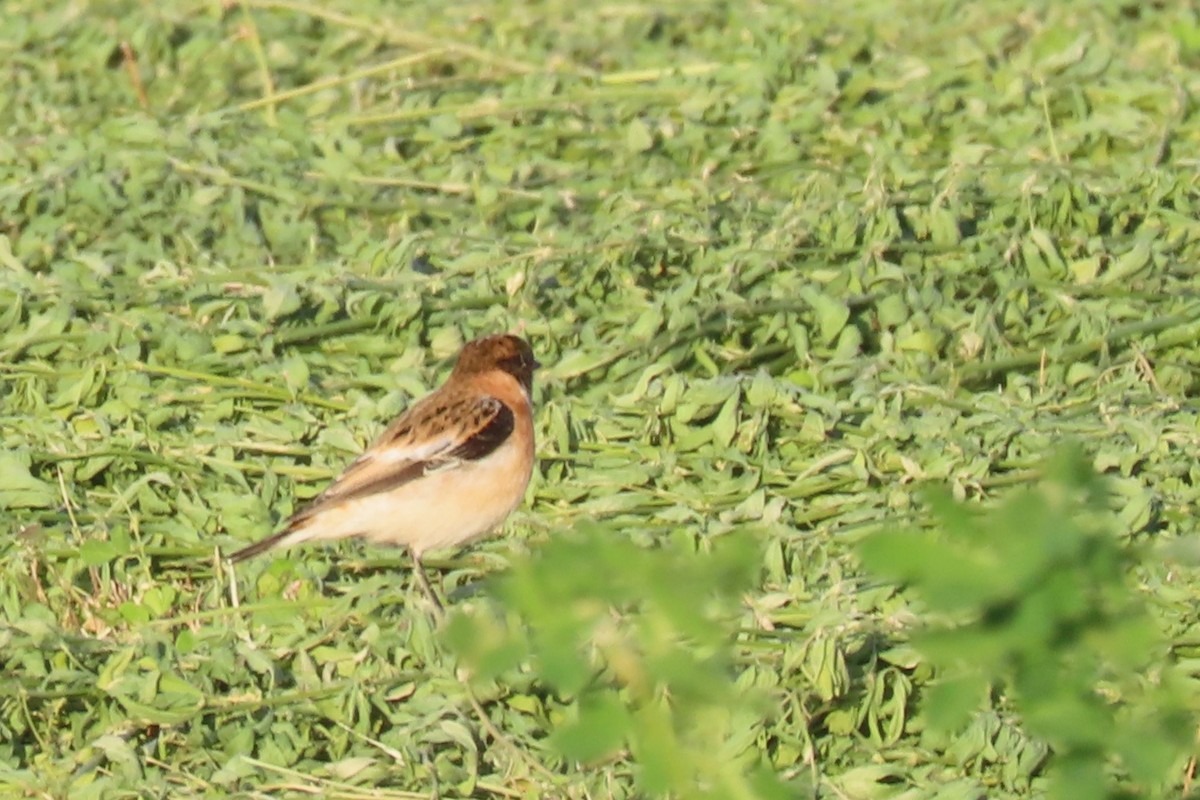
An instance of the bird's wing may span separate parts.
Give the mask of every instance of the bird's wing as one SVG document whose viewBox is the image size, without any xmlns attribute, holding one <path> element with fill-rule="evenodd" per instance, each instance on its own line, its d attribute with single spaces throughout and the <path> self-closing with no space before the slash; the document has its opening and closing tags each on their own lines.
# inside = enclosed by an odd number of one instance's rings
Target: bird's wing
<svg viewBox="0 0 1200 800">
<path fill-rule="evenodd" d="M 341 502 L 395 489 L 434 470 L 453 468 L 470 461 L 482 459 L 499 447 L 511 435 L 514 425 L 513 411 L 497 398 L 485 395 L 465 395 L 454 398 L 431 396 L 400 417 L 316 499 L 290 521 L 290 528 L 322 508 Z"/>
</svg>

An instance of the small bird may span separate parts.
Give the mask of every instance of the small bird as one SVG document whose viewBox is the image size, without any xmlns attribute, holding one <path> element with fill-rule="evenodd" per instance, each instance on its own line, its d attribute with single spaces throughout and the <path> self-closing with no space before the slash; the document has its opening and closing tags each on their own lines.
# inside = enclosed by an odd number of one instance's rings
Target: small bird
<svg viewBox="0 0 1200 800">
<path fill-rule="evenodd" d="M 411 553 L 419 582 L 440 613 L 441 606 L 429 583 L 420 559 L 425 551 L 469 543 L 497 527 L 520 503 L 531 476 L 535 456 L 531 396 L 533 371 L 540 366 L 529 344 L 519 336 L 503 334 L 476 339 L 463 346 L 448 381 L 397 418 L 376 441 L 316 498 L 288 520 L 282 530 L 231 555 L 229 561 L 237 563 L 268 550 L 309 541 L 357 537 L 376 543 L 406 546 Z"/>
</svg>

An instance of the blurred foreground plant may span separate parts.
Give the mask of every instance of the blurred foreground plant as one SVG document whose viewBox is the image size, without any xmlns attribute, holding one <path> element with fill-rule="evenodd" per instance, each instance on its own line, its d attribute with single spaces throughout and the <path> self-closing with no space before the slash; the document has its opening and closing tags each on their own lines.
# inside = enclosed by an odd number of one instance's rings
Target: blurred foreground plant
<svg viewBox="0 0 1200 800">
<path fill-rule="evenodd" d="M 991 511 L 956 502 L 944 491 L 928 495 L 936 526 L 930 530 L 881 532 L 865 541 L 861 554 L 867 569 L 910 587 L 928 610 L 927 622 L 913 637 L 913 643 L 940 676 L 925 694 L 923 711 L 930 728 L 945 733 L 957 733 L 991 696 L 1011 704 L 1029 733 L 1045 740 L 1054 751 L 1045 769 L 1051 798 L 1161 797 L 1176 792 L 1180 765 L 1194 742 L 1196 720 L 1187 703 L 1180 671 L 1169 661 L 1167 643 L 1132 582 L 1139 552 L 1119 541 L 1103 483 L 1078 451 L 1071 448 L 1051 461 L 1041 486 L 1019 492 Z"/>
<path fill-rule="evenodd" d="M 502 602 L 503 614 L 488 605 L 452 617 L 447 639 L 478 679 L 490 679 L 529 664 L 543 686 L 570 703 L 565 720 L 556 726 L 550 744 L 565 758 L 585 763 L 599 761 L 628 747 L 638 766 L 637 781 L 643 792 L 681 797 L 758 798 L 785 796 L 774 777 L 759 767 L 755 739 L 765 709 L 736 688 L 731 656 L 740 598 L 753 584 L 760 560 L 756 541 L 727 535 L 700 551 L 668 542 L 658 549 L 641 548 L 620 534 L 593 523 L 547 543 L 532 557 L 497 579 L 492 593 Z"/>
</svg>

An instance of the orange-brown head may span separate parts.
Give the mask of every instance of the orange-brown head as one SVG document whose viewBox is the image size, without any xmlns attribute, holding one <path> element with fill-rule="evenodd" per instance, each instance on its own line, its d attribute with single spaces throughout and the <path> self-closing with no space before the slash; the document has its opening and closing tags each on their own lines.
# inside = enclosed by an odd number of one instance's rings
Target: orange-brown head
<svg viewBox="0 0 1200 800">
<path fill-rule="evenodd" d="M 524 388 L 527 393 L 531 393 L 533 373 L 540 364 L 536 359 L 529 344 L 523 338 L 509 334 L 500 334 L 480 338 L 467 343 L 460 352 L 453 371 L 454 376 L 464 376 L 499 369 L 512 375 Z"/>
</svg>

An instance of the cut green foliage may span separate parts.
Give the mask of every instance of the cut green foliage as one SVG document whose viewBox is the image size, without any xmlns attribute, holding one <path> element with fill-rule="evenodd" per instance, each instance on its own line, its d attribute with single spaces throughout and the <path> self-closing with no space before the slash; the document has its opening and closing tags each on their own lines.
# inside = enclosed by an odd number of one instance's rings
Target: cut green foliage
<svg viewBox="0 0 1200 800">
<path fill-rule="evenodd" d="M 1195 168 L 1200 155 L 1200 21 L 1188 3 L 855 2 L 849 4 L 312 0 L 4 2 L 0 34 L 0 512 L 0 795 L 85 798 L 262 796 L 628 799 L 656 795 L 890 800 L 1042 798 L 1054 778 L 1088 790 L 1195 796 L 1193 763 L 1178 763 L 1177 702 L 1196 708 L 1200 653 L 1198 416 L 1200 215 Z M 278 552 L 227 570 L 219 557 L 270 532 L 335 476 L 392 417 L 443 379 L 464 340 L 520 328 L 545 364 L 534 386 L 539 463 L 527 499 L 499 537 L 428 559 L 453 612 L 449 631 L 434 624 L 401 553 L 346 543 Z M 1066 440 L 1078 441 L 1105 491 L 1076 508 L 1040 489 L 1011 507 L 1004 499 L 1042 481 L 1044 458 Z M 886 560 L 905 573 L 865 571 L 858 548 L 878 530 L 919 530 Z M 925 486 L 945 488 L 933 533 Z M 1028 648 L 1058 671 L 1018 671 Z"/>
</svg>

